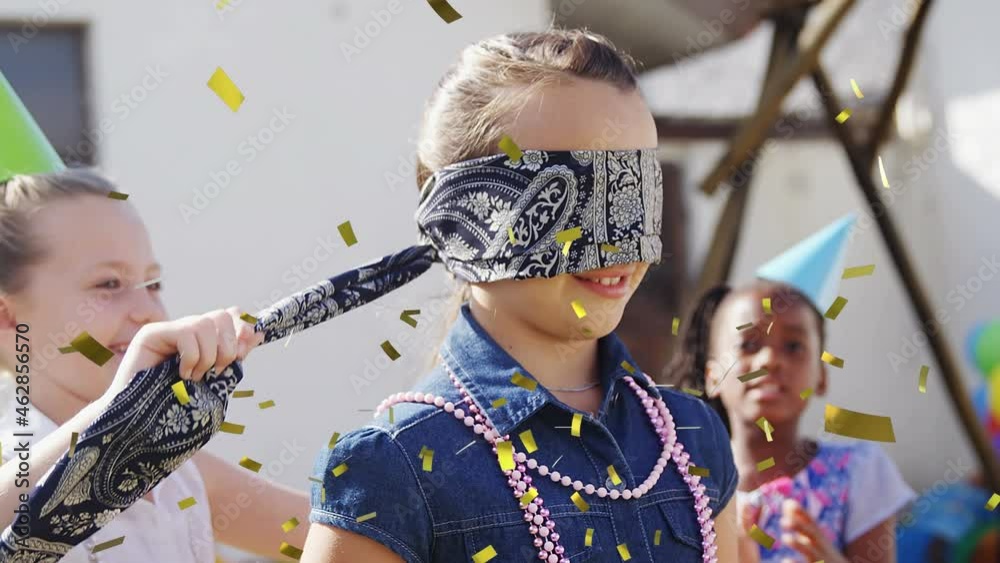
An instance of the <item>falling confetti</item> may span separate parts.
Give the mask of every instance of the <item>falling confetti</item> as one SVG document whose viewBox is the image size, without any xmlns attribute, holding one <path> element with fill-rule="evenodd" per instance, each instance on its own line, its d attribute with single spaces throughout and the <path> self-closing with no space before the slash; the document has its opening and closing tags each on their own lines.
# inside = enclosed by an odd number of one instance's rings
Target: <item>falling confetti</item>
<svg viewBox="0 0 1000 563">
<path fill-rule="evenodd" d="M 337 226 L 337 228 L 343 240 L 348 247 L 352 246 L 358 242 L 351 224 L 349 220 Z"/>
<path fill-rule="evenodd" d="M 520 161 L 523 156 L 523 153 L 513 139 L 509 135 L 504 135 L 499 142 L 499 147 L 510 159 L 512 161 L 516 163 Z"/>
<path fill-rule="evenodd" d="M 414 310 L 404 310 L 401 314 L 399 319 L 412 327 L 417 328 L 417 320 L 413 317 L 420 314 L 420 309 Z"/>
<path fill-rule="evenodd" d="M 335 432 L 331 437 L 328 443 L 328 449 L 332 450 L 336 446 L 338 442 L 340 437 L 340 433 L 339 432 Z"/>
<path fill-rule="evenodd" d="M 491 404 L 491 405 L 494 409 L 499 408 L 505 405 L 507 402 L 506 398 L 501 398 L 494 400 Z"/>
<path fill-rule="evenodd" d="M 574 492 L 571 498 L 572 501 L 576 506 L 580 512 L 587 512 L 589 509 L 589 504 L 585 500 L 580 494 L 579 492 Z"/>
<path fill-rule="evenodd" d="M 188 497 L 178 502 L 178 506 L 180 510 L 184 510 L 196 504 L 196 499 L 193 497 Z"/>
<path fill-rule="evenodd" d="M 125 540 L 125 536 L 123 536 L 95 545 L 92 549 L 92 553 L 97 553 L 111 548 L 122 544 Z"/>
<path fill-rule="evenodd" d="M 254 396 L 254 390 L 239 390 L 241 391 L 236 391 L 232 394 L 232 398 L 249 398 Z"/>
<path fill-rule="evenodd" d="M 239 465 L 247 469 L 256 473 L 261 469 L 262 465 L 258 462 L 248 457 L 244 457 L 240 460 Z"/>
<path fill-rule="evenodd" d="M 766 315 L 772 314 L 771 297 L 762 298 L 762 306 L 764 311 Z"/>
<path fill-rule="evenodd" d="M 428 0 L 430 5 L 443 21 L 449 24 L 463 17 L 445 0 Z"/>
<path fill-rule="evenodd" d="M 684 386 L 681 390 L 685 393 L 695 396 L 699 397 L 703 396 L 703 392 L 701 390 L 685 387 Z"/>
<path fill-rule="evenodd" d="M 286 534 L 294 529 L 299 525 L 299 521 L 294 517 L 293 517 L 281 524 L 282 529 Z"/>
<path fill-rule="evenodd" d="M 843 273 L 842 279 L 848 279 L 872 275 L 875 269 L 874 263 L 869 265 L 846 268 Z"/>
<path fill-rule="evenodd" d="M 766 549 L 771 549 L 775 541 L 776 540 L 761 529 L 754 523 L 749 533 L 750 537 Z"/>
<path fill-rule="evenodd" d="M 224 421 L 220 426 L 220 431 L 226 433 L 235 434 L 239 435 L 244 434 L 245 426 L 237 424 L 230 423 Z"/>
<path fill-rule="evenodd" d="M 753 322 L 749 322 L 744 324 L 737 327 L 736 328 L 737 331 L 741 331 L 751 327 L 753 326 Z"/>
<path fill-rule="evenodd" d="M 1000 497 L 997 493 L 993 493 L 992 495 L 984 507 L 988 510 L 991 511 L 995 510 L 998 505 L 1000 505 Z"/>
<path fill-rule="evenodd" d="M 825 419 L 824 430 L 829 433 L 866 440 L 885 442 L 896 442 L 891 418 L 887 417 L 857 412 L 827 404 L 825 411 Z"/>
<path fill-rule="evenodd" d="M 508 237 L 511 245 L 517 244 L 516 243 L 514 232 L 512 228 L 508 226 Z"/>
<path fill-rule="evenodd" d="M 672 335 L 677 336 L 679 331 L 680 320 L 678 317 L 674 317 L 672 321 L 672 327 L 671 331 Z"/>
<path fill-rule="evenodd" d="M 434 451 L 428 449 L 422 457 L 422 470 L 425 472 L 432 472 L 433 463 Z"/>
<path fill-rule="evenodd" d="M 534 439 L 533 434 L 531 430 L 527 430 L 520 433 L 519 436 L 525 448 L 526 453 L 530 454 L 538 450 L 538 447 Z"/>
<path fill-rule="evenodd" d="M 852 114 L 852 110 L 848 108 L 849 109 L 845 109 L 836 116 L 836 121 L 841 124 L 845 122 L 850 118 Z"/>
<path fill-rule="evenodd" d="M 77 337 L 73 339 L 68 347 L 60 348 L 60 352 L 67 353 L 74 351 L 79 352 L 88 359 L 99 366 L 102 366 L 110 360 L 114 356 L 114 352 L 105 347 L 85 331 L 80 333 Z"/>
<path fill-rule="evenodd" d="M 399 353 L 388 340 L 380 345 L 385 354 L 389 357 L 390 360 L 394 361 L 400 357 Z"/>
<path fill-rule="evenodd" d="M 348 471 L 350 469 L 346 463 L 341 463 L 332 469 L 331 472 L 335 477 L 339 477 Z"/>
<path fill-rule="evenodd" d="M 603 252 L 611 254 L 615 253 L 620 252 L 620 248 L 615 245 L 604 243 L 602 243 L 600 247 Z"/>
<path fill-rule="evenodd" d="M 538 495 L 538 490 L 532 487 L 523 494 L 520 500 L 521 507 L 527 507 Z"/>
<path fill-rule="evenodd" d="M 774 429 L 770 422 L 764 417 L 760 417 L 756 422 L 757 426 L 765 433 L 766 439 L 769 443 L 773 441 L 772 433 L 774 432 Z"/>
<path fill-rule="evenodd" d="M 773 467 L 774 467 L 775 463 L 774 456 L 768 458 L 757 463 L 756 466 L 758 472 L 761 472 Z"/>
<path fill-rule="evenodd" d="M 514 375 L 511 378 L 511 383 L 512 383 L 529 391 L 535 391 L 537 387 L 537 382 L 531 379 L 526 377 L 519 372 L 515 371 Z"/>
<path fill-rule="evenodd" d="M 300 560 L 303 554 L 303 550 L 290 544 L 286 542 L 282 542 L 279 548 L 280 553 L 296 560 Z"/>
<path fill-rule="evenodd" d="M 622 360 L 621 365 L 629 374 L 634 374 L 635 372 L 635 368 L 627 361 L 623 361 Z"/>
<path fill-rule="evenodd" d="M 878 162 L 882 183 L 885 188 L 890 188 L 889 180 L 888 180 L 883 163 L 882 158 L 878 156 Z"/>
<path fill-rule="evenodd" d="M 607 472 L 613 484 L 616 486 L 621 485 L 622 481 L 615 468 L 612 464 L 607 467 Z"/>
<path fill-rule="evenodd" d="M 186 387 L 183 380 L 175 383 L 171 385 L 171 388 L 178 401 L 182 405 L 187 405 L 190 400 Z"/>
<path fill-rule="evenodd" d="M 556 234 L 556 243 L 563 244 L 574 241 L 582 237 L 582 227 L 574 227 L 574 228 L 563 230 Z"/>
<path fill-rule="evenodd" d="M 244 95 L 223 69 L 218 66 L 206 85 L 235 113 L 239 110 L 245 99 Z"/>
<path fill-rule="evenodd" d="M 923 364 L 920 371 L 918 385 L 918 389 L 920 393 L 926 393 L 926 386 L 927 378 L 929 371 L 929 366 Z"/>
<path fill-rule="evenodd" d="M 112 199 L 121 200 L 123 201 L 128 199 L 129 195 L 130 194 L 114 191 L 113 190 L 109 192 L 107 197 Z"/>
<path fill-rule="evenodd" d="M 655 547 L 660 545 L 662 532 L 659 528 L 655 531 L 654 538 L 654 543 Z"/>
<path fill-rule="evenodd" d="M 573 416 L 571 426 L 571 435 L 575 437 L 580 437 L 581 433 L 582 421 L 582 415 L 576 412 Z"/>
<path fill-rule="evenodd" d="M 864 96 L 857 82 L 853 79 L 850 80 L 852 88 L 855 95 L 858 99 L 863 99 Z"/>
<path fill-rule="evenodd" d="M 826 351 L 824 351 L 821 356 L 821 360 L 835 367 L 842 368 L 844 367 L 844 360 Z"/>
<path fill-rule="evenodd" d="M 834 302 L 827 310 L 824 315 L 827 319 L 835 320 L 839 315 L 848 301 L 847 299 L 840 296 L 838 296 Z"/>
<path fill-rule="evenodd" d="M 738 377 L 741 382 L 746 383 L 757 378 L 765 376 L 768 372 L 767 368 L 762 368 L 757 370 Z"/>
<path fill-rule="evenodd" d="M 592 547 L 592 544 L 594 532 L 594 528 L 587 528 L 585 536 L 585 547 Z"/>
<path fill-rule="evenodd" d="M 586 317 L 587 313 L 582 303 L 578 300 L 573 300 L 571 305 L 577 317 L 581 319 Z"/>
<path fill-rule="evenodd" d="M 513 457 L 513 442 L 505 441 L 495 443 L 499 463 L 502 470 L 506 471 L 515 469 L 515 465 Z"/>
<path fill-rule="evenodd" d="M 691 475 L 696 475 L 702 477 L 706 477 L 706 478 L 710 476 L 710 470 L 707 468 L 690 465 L 688 470 Z"/>
<path fill-rule="evenodd" d="M 617 549 L 622 561 L 629 561 L 631 558 L 627 545 L 624 543 L 617 545 Z"/>
<path fill-rule="evenodd" d="M 72 457 L 74 455 L 79 435 L 78 431 L 71 434 L 71 438 L 68 457 Z"/>
<path fill-rule="evenodd" d="M 473 563 L 485 563 L 493 559 L 497 556 L 497 552 L 492 545 L 488 545 L 487 547 L 474 554 L 472 558 Z"/>
<path fill-rule="evenodd" d="M 377 513 L 376 512 L 372 512 L 358 517 L 356 521 L 360 523 L 370 520 L 376 517 Z"/>
<path fill-rule="evenodd" d="M 255 325 L 258 321 L 258 319 L 254 316 L 248 313 L 243 313 L 240 317 L 240 319 L 250 324 L 254 324 Z"/>
<path fill-rule="evenodd" d="M 804 400 L 808 399 L 812 394 L 814 389 L 808 388 L 806 389 L 800 393 L 800 397 L 803 401 Z"/>
<path fill-rule="evenodd" d="M 258 405 L 259 409 L 263 410 L 266 409 L 271 408 L 275 406 L 275 401 L 273 400 L 265 400 L 267 401 L 260 402 Z"/>
</svg>

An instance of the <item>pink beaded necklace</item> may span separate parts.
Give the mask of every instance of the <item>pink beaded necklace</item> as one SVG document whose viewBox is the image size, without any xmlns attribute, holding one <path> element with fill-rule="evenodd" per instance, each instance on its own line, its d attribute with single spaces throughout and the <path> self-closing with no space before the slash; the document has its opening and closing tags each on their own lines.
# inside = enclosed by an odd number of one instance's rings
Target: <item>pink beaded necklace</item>
<svg viewBox="0 0 1000 563">
<path fill-rule="evenodd" d="M 714 524 L 708 498 L 700 477 L 689 473 L 689 456 L 677 438 L 672 416 L 662 399 L 651 396 L 628 375 L 624 379 L 645 408 L 648 416 L 663 445 L 660 457 L 645 482 L 631 490 L 620 491 L 583 483 L 539 463 L 522 452 L 514 452 L 515 469 L 504 471 L 515 498 L 520 500 L 528 493 L 531 502 L 520 502 L 533 539 L 533 545 L 539 549 L 538 559 L 550 563 L 569 563 L 554 523 L 549 517 L 549 510 L 543 507 L 543 500 L 531 486 L 532 477 L 526 473 L 530 469 L 543 477 L 548 476 L 552 481 L 586 494 L 614 500 L 638 498 L 650 491 L 658 481 L 671 458 L 695 498 L 695 508 L 702 535 L 703 563 L 717 563 Z M 493 446 L 492 451 L 497 453 L 497 444 L 510 441 L 510 435 L 501 436 L 453 373 L 449 369 L 449 378 L 461 395 L 469 414 L 443 397 L 416 392 L 398 393 L 384 400 L 376 410 L 376 417 L 386 409 L 401 403 L 415 403 L 432 405 L 452 414 Z"/>
</svg>

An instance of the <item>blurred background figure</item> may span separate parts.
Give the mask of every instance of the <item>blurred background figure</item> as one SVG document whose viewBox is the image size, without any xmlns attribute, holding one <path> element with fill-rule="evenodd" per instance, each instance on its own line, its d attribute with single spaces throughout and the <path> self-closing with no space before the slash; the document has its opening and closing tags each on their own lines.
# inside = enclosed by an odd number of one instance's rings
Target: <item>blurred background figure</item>
<svg viewBox="0 0 1000 563">
<path fill-rule="evenodd" d="M 984 71 L 1000 40 L 991 27 L 1000 19 L 1000 5 L 986 0 L 947 3 L 912 0 L 646 0 L 512 0 L 503 3 L 451 0 L 462 18 L 448 25 L 426 3 L 395 0 L 267 3 L 226 0 L 144 3 L 121 0 L 7 0 L 0 9 L 0 66 L 67 163 L 96 165 L 124 186 L 142 186 L 129 198 L 145 219 L 169 277 L 163 303 L 181 316 L 233 301 L 255 311 L 284 295 L 413 242 L 415 135 L 424 101 L 458 49 L 484 36 L 548 26 L 589 27 L 611 38 L 645 66 L 640 87 L 657 120 L 664 180 L 664 260 L 634 295 L 619 331 L 645 371 L 658 378 L 675 351 L 674 318 L 683 326 L 687 309 L 707 277 L 748 278 L 754 266 L 849 211 L 859 212 L 847 265 L 876 264 L 874 275 L 843 282 L 840 294 L 850 302 L 829 328 L 828 348 L 846 361 L 826 401 L 893 418 L 898 442 L 883 447 L 913 488 L 931 495 L 936 484 L 965 482 L 984 472 L 949 399 L 937 364 L 828 114 L 808 72 L 779 97 L 781 79 L 810 46 L 825 41 L 818 57 L 846 117 L 839 130 L 861 144 L 881 136 L 870 175 L 921 281 L 938 331 L 956 352 L 976 325 L 1000 317 L 1000 269 L 992 230 L 1000 209 L 1000 169 L 996 165 L 1000 74 Z M 365 424 L 381 397 L 405 388 L 427 367 L 426 351 L 437 348 L 449 290 L 444 274 L 427 276 L 369 309 L 260 351 L 247 384 L 277 407 L 261 411 L 255 402 L 234 402 L 229 416 L 247 425 L 246 435 L 216 437 L 208 449 L 232 462 L 246 456 L 263 461 L 261 476 L 305 490 L 315 453 L 332 435 Z M 750 117 L 772 111 L 761 145 L 748 152 L 729 147 Z M 235 112 L 205 85 L 220 66 L 246 97 Z M 963 353 L 959 371 L 969 397 L 986 380 Z M 36 362 L 50 361 L 67 342 L 57 333 L 40 342 Z M 901 521 L 900 547 L 934 504 L 916 502 L 912 521 Z M 822 401 L 807 410 L 802 427 L 823 438 Z M 245 244 L 233 245 L 218 233 L 264 222 L 270 229 L 251 229 Z M 894 87 L 895 67 L 909 56 L 913 64 L 904 87 Z M 349 220 L 359 243 L 348 248 L 336 227 Z M 422 309 L 416 329 L 398 320 L 407 309 Z M 390 363 L 378 345 L 388 339 L 402 355 Z M 931 367 L 925 394 L 916 389 L 922 365 Z M 909 55 L 903 45 L 915 24 L 922 30 Z M 327 380 L 316 382 L 315 365 L 329 365 Z M 301 412 L 325 412 L 323 420 L 302 420 Z M 886 121 L 880 108 L 901 94 Z M 711 174 L 730 152 L 736 163 Z M 302 394 L 303 385 L 339 392 Z M 239 510 L 219 526 L 239 526 Z M 981 501 L 975 518 L 988 517 Z"/>
</svg>

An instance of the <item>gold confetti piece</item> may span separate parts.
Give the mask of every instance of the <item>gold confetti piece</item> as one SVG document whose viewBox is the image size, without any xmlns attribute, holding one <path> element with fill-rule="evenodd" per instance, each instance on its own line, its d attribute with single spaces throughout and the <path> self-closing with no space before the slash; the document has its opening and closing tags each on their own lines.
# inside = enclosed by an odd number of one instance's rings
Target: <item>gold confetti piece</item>
<svg viewBox="0 0 1000 563">
<path fill-rule="evenodd" d="M 224 421 L 220 426 L 220 431 L 222 432 L 240 435 L 244 433 L 245 426 L 237 424 L 230 423 Z"/>
<path fill-rule="evenodd" d="M 372 512 L 358 517 L 356 521 L 360 523 L 375 518 L 377 514 L 377 512 Z"/>
<path fill-rule="evenodd" d="M 262 465 L 258 462 L 248 457 L 245 456 L 240 460 L 239 465 L 247 469 L 256 473 L 261 469 Z"/>
<path fill-rule="evenodd" d="M 672 329 L 671 331 L 674 336 L 678 335 L 680 320 L 678 317 L 674 317 L 672 323 Z"/>
<path fill-rule="evenodd" d="M 130 194 L 114 191 L 110 191 L 107 197 L 112 199 L 121 200 L 123 201 L 128 199 L 129 195 Z"/>
<path fill-rule="evenodd" d="M 603 252 L 612 254 L 615 253 L 620 252 L 620 248 L 615 245 L 604 243 L 600 247 Z"/>
<path fill-rule="evenodd" d="M 808 399 L 812 394 L 813 393 L 813 389 L 809 388 L 808 388 L 800 393 L 800 397 L 803 401 L 804 400 Z"/>
<path fill-rule="evenodd" d="M 520 433 L 519 436 L 525 448 L 526 452 L 529 454 L 539 450 L 535 441 L 531 430 L 527 430 Z"/>
<path fill-rule="evenodd" d="M 775 465 L 775 461 L 773 457 L 770 457 L 761 461 L 756 464 L 757 470 L 759 472 L 767 470 Z"/>
<path fill-rule="evenodd" d="M 425 446 L 423 446 L 418 454 L 418 458 L 422 459 L 426 452 L 431 451 L 430 449 Z"/>
<path fill-rule="evenodd" d="M 855 80 L 853 79 L 850 80 L 853 91 L 855 95 L 858 99 L 863 99 L 864 96 L 859 86 Z"/>
<path fill-rule="evenodd" d="M 496 442 L 497 455 L 500 466 L 502 470 L 515 470 L 515 464 L 513 458 L 513 445 L 511 441 Z"/>
<path fill-rule="evenodd" d="M 516 242 L 514 232 L 512 228 L 508 226 L 508 235 L 511 246 L 512 245 L 516 244 Z"/>
<path fill-rule="evenodd" d="M 613 484 L 616 486 L 621 485 L 622 481 L 615 468 L 613 465 L 608 465 L 607 470 L 608 474 Z"/>
<path fill-rule="evenodd" d="M 631 559 L 631 556 L 628 549 L 626 544 L 622 543 L 617 546 L 617 549 L 622 561 L 627 561 Z"/>
<path fill-rule="evenodd" d="M 585 547 L 592 547 L 592 544 L 594 532 L 594 528 L 587 528 L 585 536 Z"/>
<path fill-rule="evenodd" d="M 750 381 L 764 376 L 768 374 L 767 368 L 762 368 L 755 371 L 739 376 L 738 380 L 744 383 L 746 383 Z"/>
<path fill-rule="evenodd" d="M 762 303 L 763 309 L 766 315 L 772 314 L 771 298 L 762 298 Z"/>
<path fill-rule="evenodd" d="M 434 451 L 428 449 L 422 457 L 422 468 L 424 472 L 432 472 L 433 460 L 434 455 Z"/>
<path fill-rule="evenodd" d="M 571 241 L 567 241 L 564 245 L 562 250 L 562 254 L 567 257 L 572 243 Z"/>
<path fill-rule="evenodd" d="M 215 6 L 216 10 L 220 10 L 224 7 L 228 7 L 229 3 L 230 0 L 219 0 L 216 4 Z"/>
<path fill-rule="evenodd" d="M 264 410 L 264 409 L 271 408 L 275 406 L 275 401 L 273 400 L 269 400 L 261 402 L 258 405 L 259 409 Z"/>
<path fill-rule="evenodd" d="M 736 328 L 737 331 L 741 331 L 751 327 L 754 325 L 751 321 L 750 323 L 746 323 L 737 327 Z"/>
<path fill-rule="evenodd" d="M 71 346 L 68 346 L 64 347 L 58 348 L 58 351 L 62 354 L 66 354 L 76 352 L 76 350 Z"/>
<path fill-rule="evenodd" d="M 284 555 L 288 557 L 292 558 L 296 560 L 300 560 L 303 554 L 303 550 L 285 542 L 282 542 L 279 548 L 279 552 Z"/>
<path fill-rule="evenodd" d="M 380 345 L 385 354 L 389 357 L 390 360 L 394 361 L 400 357 L 399 353 L 389 341 L 387 340 Z"/>
<path fill-rule="evenodd" d="M 348 247 L 352 246 L 358 242 L 354 232 L 350 221 L 347 221 L 337 226 L 337 228 L 342 238 Z"/>
<path fill-rule="evenodd" d="M 834 302 L 827 310 L 824 315 L 827 318 L 834 320 L 838 317 L 841 312 L 848 301 L 847 299 L 840 296 L 838 296 Z"/>
<path fill-rule="evenodd" d="M 927 378 L 929 371 L 929 366 L 923 364 L 920 371 L 918 385 L 918 389 L 920 393 L 926 393 L 926 386 Z"/>
<path fill-rule="evenodd" d="M 684 387 L 680 390 L 685 393 L 695 396 L 700 397 L 703 395 L 703 391 L 695 389 L 686 387 Z"/>
<path fill-rule="evenodd" d="M 572 501 L 576 506 L 580 512 L 587 512 L 589 509 L 589 504 L 585 500 L 580 494 L 579 492 L 574 492 L 571 498 Z"/>
<path fill-rule="evenodd" d="M 196 504 L 196 499 L 193 497 L 188 497 L 183 499 L 177 503 L 180 510 L 184 510 Z"/>
<path fill-rule="evenodd" d="M 530 487 L 520 499 L 520 503 L 522 507 L 526 507 L 530 504 L 532 500 L 538 496 L 538 491 L 534 487 Z"/>
<path fill-rule="evenodd" d="M 325 503 L 326 501 L 326 495 L 325 486 L 321 486 L 320 493 L 321 491 L 321 502 Z"/>
<path fill-rule="evenodd" d="M 890 186 L 881 157 L 879 155 L 878 160 L 879 169 L 882 182 L 884 188 L 890 188 Z"/>
<path fill-rule="evenodd" d="M 774 429 L 770 422 L 764 417 L 760 417 L 756 422 L 756 423 L 766 435 L 766 439 L 769 443 L 773 441 L 772 433 L 774 432 Z"/>
<path fill-rule="evenodd" d="M 523 152 L 522 151 L 511 137 L 505 134 L 498 143 L 499 147 L 510 159 L 512 161 L 516 163 L 520 161 L 523 156 Z"/>
<path fill-rule="evenodd" d="M 71 341 L 70 346 L 72 349 L 79 352 L 91 361 L 99 366 L 103 366 L 106 363 L 114 356 L 113 352 L 104 346 L 84 331 Z"/>
<path fill-rule="evenodd" d="M 243 313 L 240 317 L 240 319 L 250 324 L 254 324 L 255 325 L 258 321 L 258 319 L 254 316 L 248 313 Z"/>
<path fill-rule="evenodd" d="M 314 476 L 309 476 L 308 479 L 309 481 L 317 483 L 322 485 L 323 483 L 322 479 L 318 478 Z"/>
<path fill-rule="evenodd" d="M 985 506 L 987 510 L 991 511 L 995 510 L 998 505 L 1000 505 L 1000 497 L 997 493 L 993 493 L 988 501 Z"/>
<path fill-rule="evenodd" d="M 771 549 L 775 541 L 776 540 L 761 529 L 754 523 L 749 533 L 750 537 L 766 549 Z"/>
<path fill-rule="evenodd" d="M 512 377 L 511 382 L 516 385 L 530 391 L 535 391 L 537 387 L 537 382 L 529 378 L 516 371 Z"/>
<path fill-rule="evenodd" d="M 472 556 L 473 563 L 485 563 L 493 559 L 497 556 L 497 553 L 491 544 L 486 547 Z"/>
<path fill-rule="evenodd" d="M 183 380 L 175 383 L 171 385 L 171 388 L 178 401 L 182 405 L 187 405 L 190 400 L 184 381 Z"/>
<path fill-rule="evenodd" d="M 254 390 L 242 390 L 240 391 L 236 391 L 232 394 L 232 398 L 248 398 L 254 396 Z"/>
<path fill-rule="evenodd" d="M 412 317 L 420 314 L 420 309 L 415 310 L 404 310 L 400 316 L 400 320 L 401 320 L 412 327 L 417 328 L 417 320 Z"/>
<path fill-rule="evenodd" d="M 71 434 L 71 438 L 68 457 L 72 457 L 74 455 L 79 435 L 76 431 Z"/>
<path fill-rule="evenodd" d="M 896 442 L 891 418 L 889 417 L 857 412 L 827 404 L 825 411 L 825 421 L 824 430 L 834 434 L 866 440 L 886 442 Z"/>
<path fill-rule="evenodd" d="M 506 405 L 507 401 L 506 398 L 501 398 L 494 400 L 491 404 L 491 405 L 494 409 L 499 408 L 505 405 Z"/>
<path fill-rule="evenodd" d="M 623 361 L 622 360 L 621 365 L 629 374 L 634 374 L 635 372 L 635 368 L 627 361 Z"/>
<path fill-rule="evenodd" d="M 575 437 L 580 437 L 581 433 L 583 415 L 579 413 L 575 413 L 573 416 L 571 426 L 571 435 Z"/>
<path fill-rule="evenodd" d="M 299 525 L 299 521 L 294 517 L 293 517 L 281 524 L 283 532 L 287 533 L 294 529 Z"/>
<path fill-rule="evenodd" d="M 768 326 L 766 330 L 766 334 L 769 335 L 773 326 L 773 320 Z"/>
<path fill-rule="evenodd" d="M 842 279 L 847 279 L 872 275 L 875 269 L 874 263 L 869 265 L 846 268 L 843 273 Z"/>
<path fill-rule="evenodd" d="M 848 120 L 852 114 L 852 110 L 849 108 L 845 109 L 836 116 L 836 121 L 841 124 L 842 124 Z"/>
<path fill-rule="evenodd" d="M 574 241 L 582 237 L 582 227 L 574 227 L 574 228 L 563 230 L 556 234 L 556 243 L 563 244 Z"/>
<path fill-rule="evenodd" d="M 92 553 L 97 553 L 111 548 L 122 544 L 125 540 L 125 536 L 123 536 L 95 545 L 92 549 Z"/>
<path fill-rule="evenodd" d="M 340 433 L 339 432 L 335 432 L 331 437 L 328 443 L 328 449 L 332 449 L 331 450 L 335 447 L 338 442 L 340 437 Z"/>
<path fill-rule="evenodd" d="M 348 471 L 349 467 L 346 463 L 342 463 L 337 466 L 330 471 L 335 477 L 339 477 Z"/>
<path fill-rule="evenodd" d="M 245 99 L 244 95 L 223 69 L 218 66 L 206 85 L 234 112 L 238 111 Z"/>
<path fill-rule="evenodd" d="M 837 357 L 826 351 L 824 351 L 821 356 L 821 360 L 835 367 L 842 368 L 844 367 L 844 359 Z"/>
<path fill-rule="evenodd" d="M 394 424 L 394 412 L 393 407 L 389 407 L 389 414 L 388 418 L 390 424 Z"/>
<path fill-rule="evenodd" d="M 655 547 L 660 545 L 662 532 L 659 528 L 655 531 L 654 538 L 654 543 Z"/>
<path fill-rule="evenodd" d="M 689 465 L 688 472 L 692 475 L 696 475 L 702 477 L 706 477 L 706 478 L 710 476 L 710 472 L 709 468 L 700 467 L 692 465 Z"/>
</svg>

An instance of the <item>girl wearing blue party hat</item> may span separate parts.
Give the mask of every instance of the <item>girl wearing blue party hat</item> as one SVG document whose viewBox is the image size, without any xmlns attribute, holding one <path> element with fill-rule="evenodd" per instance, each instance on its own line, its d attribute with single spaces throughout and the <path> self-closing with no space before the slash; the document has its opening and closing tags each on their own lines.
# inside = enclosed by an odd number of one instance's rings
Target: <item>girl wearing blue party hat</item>
<svg viewBox="0 0 1000 563">
<path fill-rule="evenodd" d="M 824 312 L 834 302 L 845 253 L 845 243 L 855 217 L 847 216 L 805 240 L 757 270 L 758 281 L 741 287 L 718 286 L 707 291 L 696 304 L 677 359 L 671 364 L 671 378 L 676 384 L 702 391 L 706 400 L 723 416 L 732 435 L 732 448 L 740 476 L 738 495 L 744 527 L 759 544 L 760 561 L 786 563 L 795 561 L 845 563 L 857 556 L 870 563 L 895 562 L 895 514 L 915 496 L 893 464 L 876 444 L 855 441 L 819 442 L 799 436 L 799 423 L 811 395 L 824 396 L 828 385 L 826 366 L 821 360 L 825 340 Z M 763 469 L 758 463 L 771 459 L 774 467 Z M 757 377 L 740 378 L 756 372 Z"/>
</svg>

